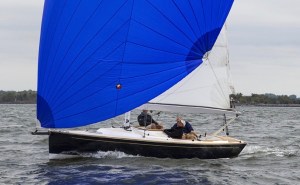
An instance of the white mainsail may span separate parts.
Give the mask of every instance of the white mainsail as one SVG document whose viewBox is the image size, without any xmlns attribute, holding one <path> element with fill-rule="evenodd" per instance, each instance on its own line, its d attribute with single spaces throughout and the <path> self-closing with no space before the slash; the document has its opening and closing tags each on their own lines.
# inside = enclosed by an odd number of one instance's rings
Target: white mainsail
<svg viewBox="0 0 300 185">
<path fill-rule="evenodd" d="M 178 83 L 160 95 L 153 99 L 148 103 L 139 108 L 145 109 L 178 112 L 201 113 L 212 113 L 210 112 L 218 113 L 231 112 L 229 95 L 233 93 L 233 88 L 230 73 L 227 38 L 226 29 L 226 25 L 224 25 L 212 50 L 206 54 L 202 64 L 196 69 Z"/>
</svg>

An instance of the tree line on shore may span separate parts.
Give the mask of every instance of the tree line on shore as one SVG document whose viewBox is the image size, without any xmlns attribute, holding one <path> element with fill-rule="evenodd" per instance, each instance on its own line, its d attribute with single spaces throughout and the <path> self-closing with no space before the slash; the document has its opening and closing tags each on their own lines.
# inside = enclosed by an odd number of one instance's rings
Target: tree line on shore
<svg viewBox="0 0 300 185">
<path fill-rule="evenodd" d="M 25 90 L 23 91 L 0 91 L 0 104 L 35 104 L 36 102 L 36 98 L 37 92 L 35 91 L 29 90 Z"/>
<path fill-rule="evenodd" d="M 237 94 L 231 96 L 236 104 L 241 105 L 296 105 L 300 104 L 300 98 L 296 98 L 298 97 L 295 95 L 277 95 L 269 93 L 263 94 L 253 94 L 250 96 L 245 96 L 241 93 L 237 93 Z"/>
<path fill-rule="evenodd" d="M 276 105 L 288 105 L 299 104 L 300 106 L 300 99 L 299 97 L 298 99 L 296 95 L 277 95 L 269 93 L 263 94 L 253 94 L 250 96 L 245 96 L 241 93 L 236 93 L 238 94 L 231 95 L 236 104 L 241 105 L 271 105 L 269 104 Z M 36 102 L 36 98 L 37 92 L 32 90 L 16 91 L 1 91 L 0 89 L 0 103 L 3 104 L 35 104 Z"/>
</svg>

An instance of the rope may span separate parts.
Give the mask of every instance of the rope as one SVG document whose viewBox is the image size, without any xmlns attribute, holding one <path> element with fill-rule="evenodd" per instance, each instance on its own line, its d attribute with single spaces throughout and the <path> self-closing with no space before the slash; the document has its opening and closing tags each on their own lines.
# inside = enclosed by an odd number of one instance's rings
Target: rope
<svg viewBox="0 0 300 185">
<path fill-rule="evenodd" d="M 225 126 L 223 126 L 218 130 L 212 134 L 212 136 L 216 136 L 217 135 L 222 131 L 224 131 L 222 130 L 226 128 L 224 127 L 226 127 L 234 121 L 238 116 L 237 116 L 233 118 L 230 119 L 232 120 L 230 120 L 225 124 L 223 125 Z"/>
</svg>

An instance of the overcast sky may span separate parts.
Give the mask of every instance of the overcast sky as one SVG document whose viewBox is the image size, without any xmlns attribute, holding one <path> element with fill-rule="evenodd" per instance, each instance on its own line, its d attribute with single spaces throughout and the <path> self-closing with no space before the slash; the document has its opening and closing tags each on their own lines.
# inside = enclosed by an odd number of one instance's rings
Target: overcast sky
<svg viewBox="0 0 300 185">
<path fill-rule="evenodd" d="M 233 80 L 235 85 L 236 91 L 248 96 L 252 93 L 273 93 L 279 95 L 289 95 L 294 94 L 300 97 L 300 0 L 235 0 L 233 7 L 227 20 L 229 38 L 230 61 Z M 43 5 L 44 0 L 0 0 L 0 90 L 37 90 L 37 69 L 38 47 Z"/>
</svg>

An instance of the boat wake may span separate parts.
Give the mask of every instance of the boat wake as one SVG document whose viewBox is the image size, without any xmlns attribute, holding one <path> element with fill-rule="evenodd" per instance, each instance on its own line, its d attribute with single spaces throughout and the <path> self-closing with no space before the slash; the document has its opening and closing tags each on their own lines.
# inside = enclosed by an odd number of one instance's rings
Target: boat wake
<svg viewBox="0 0 300 185">
<path fill-rule="evenodd" d="M 244 149 L 240 155 L 240 156 L 247 157 L 258 157 L 269 156 L 284 157 L 288 157 L 299 156 L 299 149 L 295 148 L 274 147 L 269 147 L 261 146 L 253 145 L 255 146 L 248 146 Z"/>
<path fill-rule="evenodd" d="M 101 151 L 96 152 L 98 153 L 90 153 L 78 154 L 82 157 L 89 157 L 101 159 L 113 159 L 128 158 L 139 157 L 141 156 L 135 155 L 130 155 L 123 152 L 115 151 L 109 151 L 105 152 Z"/>
<path fill-rule="evenodd" d="M 59 160 L 77 158 L 89 158 L 106 159 L 117 159 L 126 158 L 130 158 L 141 157 L 138 155 L 133 155 L 125 154 L 124 152 L 114 151 L 109 151 L 105 152 L 101 151 L 96 152 L 98 153 L 83 153 L 73 152 L 72 155 L 64 154 L 49 154 L 49 159 L 54 160 Z M 77 155 L 74 155 L 75 154 Z"/>
</svg>

